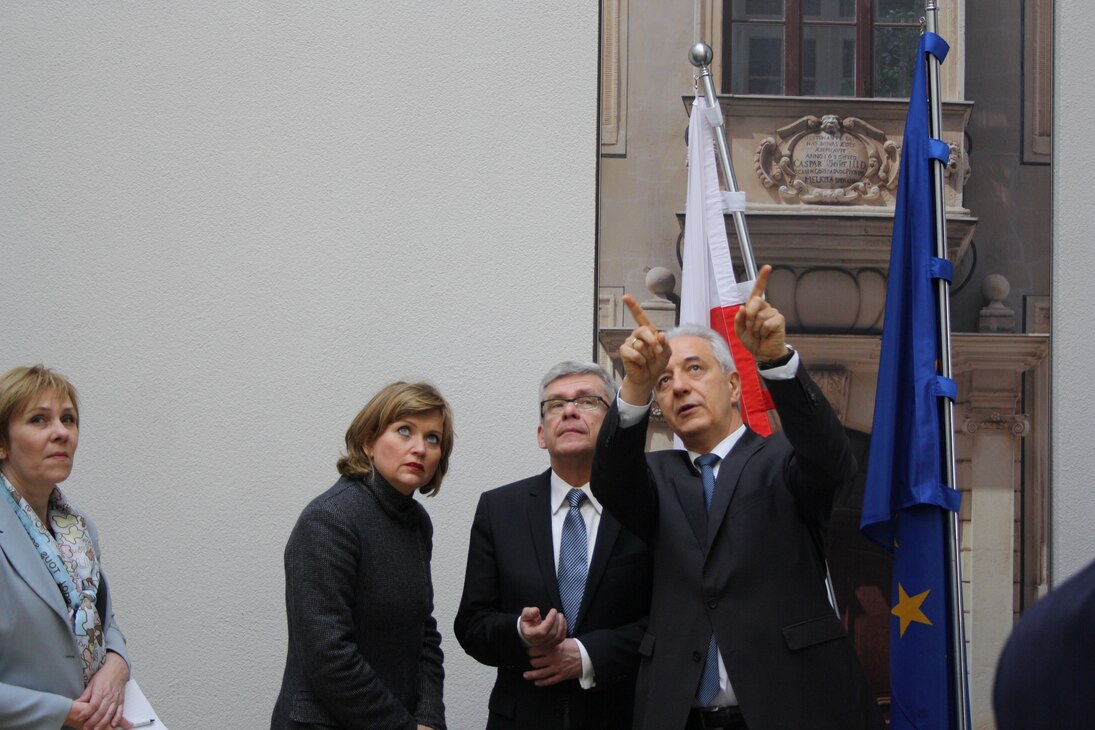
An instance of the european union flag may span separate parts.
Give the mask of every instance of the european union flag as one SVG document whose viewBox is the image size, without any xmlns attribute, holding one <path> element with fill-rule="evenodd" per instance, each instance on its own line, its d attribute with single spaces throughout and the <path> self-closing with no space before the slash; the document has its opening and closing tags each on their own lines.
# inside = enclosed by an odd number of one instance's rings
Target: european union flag
<svg viewBox="0 0 1095 730">
<path fill-rule="evenodd" d="M 894 553 L 890 655 L 891 669 L 891 728 L 943 729 L 956 727 L 955 661 L 951 636 L 947 549 L 948 511 L 958 511 L 960 494 L 943 483 L 941 398 L 955 396 L 954 382 L 939 375 L 939 327 L 934 278 L 950 279 L 951 267 L 947 260 L 936 258 L 932 158 L 949 159 L 947 144 L 929 137 L 926 52 L 943 61 L 949 46 L 936 34 L 925 33 L 920 41 L 901 156 L 878 381 L 861 526 L 866 536 Z"/>
</svg>

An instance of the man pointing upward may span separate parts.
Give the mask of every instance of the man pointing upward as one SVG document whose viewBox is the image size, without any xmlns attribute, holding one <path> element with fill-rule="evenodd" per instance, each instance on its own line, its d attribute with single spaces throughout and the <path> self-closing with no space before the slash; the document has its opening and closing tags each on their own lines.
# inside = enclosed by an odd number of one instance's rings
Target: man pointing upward
<svg viewBox="0 0 1095 730">
<path fill-rule="evenodd" d="M 635 727 L 644 730 L 683 728 L 747 728 L 753 730 L 881 728 L 881 716 L 852 646 L 825 590 L 825 539 L 835 492 L 857 473 L 848 440 L 831 407 L 785 340 L 785 317 L 763 298 L 772 267 L 764 266 L 751 295 L 735 316 L 735 333 L 756 361 L 780 416 L 783 431 L 765 439 L 743 425 L 740 409 L 741 386 L 729 348 L 718 333 L 700 325 L 684 325 L 665 333 L 657 331 L 641 307 L 629 296 L 624 298 L 638 325 L 620 350 L 626 376 L 600 431 L 591 478 L 592 492 L 621 523 L 651 546 L 655 561 L 650 625 L 641 643 Z M 650 406 L 654 400 L 685 449 L 643 454 Z"/>
</svg>

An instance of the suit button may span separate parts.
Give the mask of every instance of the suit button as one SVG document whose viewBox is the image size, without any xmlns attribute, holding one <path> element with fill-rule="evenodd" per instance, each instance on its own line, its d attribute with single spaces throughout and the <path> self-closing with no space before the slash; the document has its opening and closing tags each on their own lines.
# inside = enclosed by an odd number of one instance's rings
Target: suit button
<svg viewBox="0 0 1095 730">
<path fill-rule="evenodd" d="M 710 600 L 708 603 L 708 608 L 711 609 L 716 609 L 718 604 L 716 600 Z"/>
<path fill-rule="evenodd" d="M 702 657 L 702 655 L 698 652 L 694 652 L 693 651 L 692 656 L 693 661 L 697 662 L 697 663 L 701 661 Z"/>
</svg>

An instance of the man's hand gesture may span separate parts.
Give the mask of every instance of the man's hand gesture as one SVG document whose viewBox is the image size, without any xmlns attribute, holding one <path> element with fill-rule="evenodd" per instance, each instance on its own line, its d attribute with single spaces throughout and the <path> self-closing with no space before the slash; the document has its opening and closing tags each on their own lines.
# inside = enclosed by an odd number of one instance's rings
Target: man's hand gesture
<svg viewBox="0 0 1095 730">
<path fill-rule="evenodd" d="M 546 616 L 542 617 L 538 607 L 525 607 L 522 611 L 519 624 L 520 633 L 524 640 L 531 647 L 551 647 L 564 640 L 567 634 L 567 625 L 565 617 L 554 608 L 550 609 Z"/>
<path fill-rule="evenodd" d="M 758 273 L 753 290 L 748 300 L 739 309 L 735 317 L 735 329 L 737 337 L 748 351 L 759 361 L 777 360 L 787 354 L 788 350 L 785 343 L 785 317 L 763 298 L 773 268 L 765 264 Z"/>
<path fill-rule="evenodd" d="M 635 405 L 646 405 L 659 377 L 664 372 L 671 355 L 671 350 L 665 338 L 664 332 L 659 332 L 637 301 L 629 295 L 624 295 L 623 300 L 638 325 L 620 347 L 619 352 L 626 375 L 621 386 L 620 395 L 623 401 Z"/>
</svg>

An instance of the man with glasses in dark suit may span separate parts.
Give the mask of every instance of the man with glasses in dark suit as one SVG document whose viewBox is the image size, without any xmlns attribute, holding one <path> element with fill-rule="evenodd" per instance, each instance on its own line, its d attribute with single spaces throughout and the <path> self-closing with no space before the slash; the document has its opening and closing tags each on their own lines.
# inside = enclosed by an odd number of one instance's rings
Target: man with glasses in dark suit
<svg viewBox="0 0 1095 730">
<path fill-rule="evenodd" d="M 541 382 L 538 445 L 549 453 L 550 468 L 540 474 L 481 494 L 472 527 L 464 589 L 455 624 L 456 637 L 468 655 L 498 669 L 488 707 L 487 730 L 631 730 L 639 642 L 645 631 L 651 588 L 651 563 L 647 547 L 602 509 L 587 487 L 597 435 L 617 388 L 605 370 L 591 363 L 563 362 L 550 369 Z"/>
</svg>

